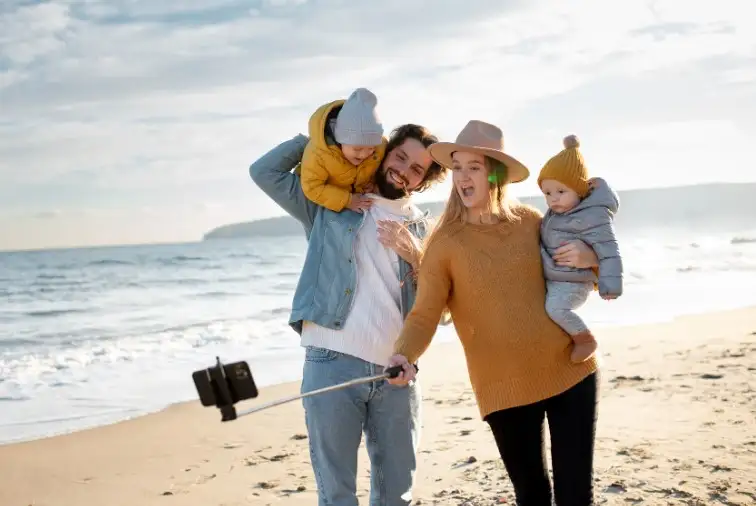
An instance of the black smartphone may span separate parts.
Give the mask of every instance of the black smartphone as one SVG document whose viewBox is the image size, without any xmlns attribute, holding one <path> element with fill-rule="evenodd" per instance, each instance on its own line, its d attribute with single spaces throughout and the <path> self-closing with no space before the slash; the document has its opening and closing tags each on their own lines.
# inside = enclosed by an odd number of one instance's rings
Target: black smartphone
<svg viewBox="0 0 756 506">
<path fill-rule="evenodd" d="M 244 361 L 227 364 L 221 364 L 219 360 L 213 367 L 195 371 L 192 375 L 201 403 L 204 407 L 231 405 L 243 400 L 252 399 L 258 397 L 258 391 L 248 364 Z"/>
</svg>

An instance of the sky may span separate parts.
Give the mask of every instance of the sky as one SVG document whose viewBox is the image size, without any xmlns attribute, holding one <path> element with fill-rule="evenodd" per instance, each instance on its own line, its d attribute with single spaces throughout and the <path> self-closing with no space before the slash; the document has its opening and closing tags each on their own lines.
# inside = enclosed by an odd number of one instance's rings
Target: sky
<svg viewBox="0 0 756 506">
<path fill-rule="evenodd" d="M 452 140 L 470 118 L 497 124 L 504 131 L 506 151 L 530 167 L 531 179 L 512 187 L 515 195 L 537 194 L 536 175 L 545 161 L 560 150 L 563 136 L 577 134 L 592 174 L 602 176 L 618 189 L 725 181 L 756 181 L 751 145 L 756 133 L 756 20 L 747 1 L 662 0 L 629 2 L 537 0 L 182 0 L 62 0 L 52 1 L 4 0 L 0 6 L 0 249 L 17 249 L 196 240 L 214 226 L 284 214 L 250 181 L 248 165 L 279 143 L 307 130 L 309 115 L 322 103 L 347 96 L 355 87 L 367 87 L 378 95 L 378 112 L 387 131 L 406 121 L 425 125 L 443 140 Z M 447 198 L 449 182 L 417 197 L 419 202 Z"/>
</svg>

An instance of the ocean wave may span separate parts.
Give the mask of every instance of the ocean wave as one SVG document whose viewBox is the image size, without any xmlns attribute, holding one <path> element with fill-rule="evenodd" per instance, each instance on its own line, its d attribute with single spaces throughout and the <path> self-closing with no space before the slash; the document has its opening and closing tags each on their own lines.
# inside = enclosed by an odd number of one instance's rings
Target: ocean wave
<svg viewBox="0 0 756 506">
<path fill-rule="evenodd" d="M 262 277 L 251 273 L 249 275 L 243 276 L 221 277 L 212 277 L 202 278 L 198 277 L 172 278 L 156 278 L 139 281 L 128 281 L 120 282 L 118 287 L 122 287 L 134 289 L 150 288 L 176 286 L 197 286 L 211 284 L 227 284 L 251 282 Z"/>
<path fill-rule="evenodd" d="M 259 255 L 254 253 L 249 252 L 251 253 L 232 253 L 226 256 L 226 258 L 231 259 L 259 259 L 263 258 Z"/>
<path fill-rule="evenodd" d="M 51 280 L 62 279 L 66 279 L 66 276 L 61 274 L 59 274 L 39 273 L 36 278 L 39 280 Z"/>
<path fill-rule="evenodd" d="M 736 237 L 731 238 L 730 243 L 734 245 L 741 244 L 749 244 L 756 243 L 756 237 L 742 237 L 736 236 Z"/>
<path fill-rule="evenodd" d="M 266 311 L 267 314 L 272 316 L 287 315 L 291 312 L 291 307 L 287 306 L 283 306 L 281 307 L 277 307 Z"/>
<path fill-rule="evenodd" d="M 197 285 L 211 283 L 215 280 L 203 278 L 181 277 L 181 278 L 162 280 L 161 279 L 159 284 L 171 285 L 169 284 L 180 285 Z"/>
<path fill-rule="evenodd" d="M 7 298 L 9 299 L 15 297 L 31 297 L 36 295 L 40 290 L 31 290 L 25 287 L 9 286 L 7 287 L 0 288 L 0 298 Z"/>
<path fill-rule="evenodd" d="M 210 264 L 199 267 L 200 270 L 204 271 L 223 270 L 227 268 L 227 266 L 219 263 L 214 263 L 216 264 Z"/>
<path fill-rule="evenodd" d="M 183 263 L 192 262 L 199 262 L 211 260 L 207 257 L 197 256 L 177 255 L 175 256 L 158 258 L 156 262 L 167 265 L 175 265 Z"/>
<path fill-rule="evenodd" d="M 243 276 L 238 276 L 224 277 L 216 278 L 215 281 L 221 283 L 231 283 L 244 282 L 262 279 L 265 276 L 251 272 Z"/>
<path fill-rule="evenodd" d="M 689 266 L 680 267 L 676 268 L 676 272 L 681 273 L 695 272 L 699 272 L 702 268 L 698 266 L 687 265 Z"/>
<path fill-rule="evenodd" d="M 34 265 L 35 269 L 40 271 L 48 269 L 48 270 L 63 271 L 71 269 L 76 269 L 81 267 L 80 264 L 69 262 L 68 263 L 64 262 L 44 262 L 42 263 L 38 263 Z"/>
<path fill-rule="evenodd" d="M 621 251 L 626 272 L 636 274 L 638 279 L 651 281 L 694 273 L 753 272 L 756 268 L 756 250 L 752 249 L 756 243 L 751 238 L 751 234 L 736 237 L 723 235 L 701 235 L 693 237 L 669 237 L 663 242 L 658 239 L 648 238 L 627 240 L 621 243 Z"/>
<path fill-rule="evenodd" d="M 56 345 L 38 346 L 29 349 L 19 348 L 4 350 L 0 357 L 0 377 L 5 379 L 2 395 L 6 395 L 8 391 L 21 391 L 28 392 L 29 388 L 52 388 L 87 381 L 89 368 L 99 366 L 111 368 L 119 364 L 136 362 L 143 357 L 165 356 L 175 358 L 185 354 L 192 354 L 202 348 L 221 344 L 238 343 L 247 347 L 262 339 L 267 339 L 280 330 L 280 321 L 266 322 L 258 316 L 254 319 L 201 323 L 143 334 L 127 335 L 107 340 L 88 340 Z"/>
<path fill-rule="evenodd" d="M 0 402 L 11 402 L 26 401 L 31 400 L 31 397 L 27 395 L 20 394 L 18 395 L 0 395 Z"/>
<path fill-rule="evenodd" d="M 38 344 L 38 340 L 29 338 L 10 337 L 0 340 L 0 351 L 4 348 L 8 349 L 12 349 L 20 347 L 33 346 Z M 2 382 L 2 377 L 0 377 L 0 382 Z"/>
<path fill-rule="evenodd" d="M 265 257 L 267 258 L 261 258 L 255 263 L 258 265 L 263 266 L 278 265 L 280 260 L 279 258 L 269 258 Z"/>
<path fill-rule="evenodd" d="M 293 281 L 291 282 L 280 282 L 275 284 L 270 287 L 273 292 L 286 292 L 294 290 L 298 284 Z"/>
<path fill-rule="evenodd" d="M 632 284 L 641 283 L 646 280 L 643 274 L 635 271 L 626 271 L 624 274 L 624 282 L 628 284 Z"/>
<path fill-rule="evenodd" d="M 142 266 L 151 263 L 155 263 L 161 265 L 178 265 L 188 263 L 204 262 L 212 259 L 202 256 L 183 255 L 179 254 L 165 257 L 153 257 L 153 258 L 141 256 L 133 259 L 111 258 L 102 258 L 76 262 L 64 262 L 58 263 L 48 262 L 37 264 L 35 269 L 42 270 L 63 271 L 80 270 L 90 268 L 112 268 Z M 39 279 L 57 279 L 65 277 L 63 274 L 51 273 L 44 273 L 39 275 Z"/>
<path fill-rule="evenodd" d="M 676 268 L 675 271 L 680 274 L 708 272 L 710 273 L 719 272 L 756 272 L 756 265 L 751 265 L 747 264 L 737 265 L 728 264 L 726 265 L 689 265 Z"/>
<path fill-rule="evenodd" d="M 69 279 L 64 277 L 50 278 L 52 277 L 42 278 L 39 277 L 27 286 L 38 289 L 45 288 L 52 290 L 78 287 L 88 283 L 88 280 L 78 279 Z"/>
<path fill-rule="evenodd" d="M 71 308 L 69 309 L 58 309 L 40 310 L 28 311 L 24 313 L 23 312 L 24 316 L 35 318 L 56 317 L 76 313 L 84 313 L 89 311 L 89 309 L 77 308 Z"/>
<path fill-rule="evenodd" d="M 112 266 L 129 266 L 136 265 L 136 263 L 132 261 L 121 260 L 117 259 L 100 259 L 88 262 L 85 267 Z"/>
<path fill-rule="evenodd" d="M 230 297 L 235 297 L 249 295 L 241 292 L 217 291 L 209 291 L 196 294 L 187 294 L 187 297 L 217 298 Z"/>
<path fill-rule="evenodd" d="M 756 236 L 749 235 L 738 235 L 729 237 L 721 235 L 719 236 L 713 235 L 697 237 L 695 240 L 685 239 L 681 238 L 679 241 L 671 242 L 661 242 L 657 238 L 633 239 L 628 241 L 624 241 L 620 244 L 625 248 L 644 250 L 649 248 L 654 249 L 662 248 L 669 251 L 676 251 L 697 250 L 715 248 L 729 248 L 735 245 L 756 243 Z"/>
</svg>

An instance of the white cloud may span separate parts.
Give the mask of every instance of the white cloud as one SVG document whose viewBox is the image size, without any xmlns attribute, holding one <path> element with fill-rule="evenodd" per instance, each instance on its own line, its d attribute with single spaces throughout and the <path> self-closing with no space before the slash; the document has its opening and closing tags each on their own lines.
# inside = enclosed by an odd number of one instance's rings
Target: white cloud
<svg viewBox="0 0 756 506">
<path fill-rule="evenodd" d="M 740 84 L 747 83 L 756 82 L 756 68 L 750 67 L 752 68 L 739 68 L 727 71 L 723 75 L 725 82 L 733 84 Z"/>
<path fill-rule="evenodd" d="M 38 58 L 61 49 L 65 45 L 59 37 L 71 23 L 68 6 L 61 3 L 40 3 L 23 5 L 0 18 L 0 46 L 4 59 L 8 59 L 13 64 L 26 65 Z"/>
<path fill-rule="evenodd" d="M 507 131 L 508 144 L 536 167 L 564 134 L 561 127 L 612 131 L 621 136 L 622 117 L 600 125 L 601 112 L 588 103 L 573 118 L 563 119 L 567 105 L 528 121 L 527 128 L 511 122 L 542 101 L 596 85 L 597 93 L 620 90 L 629 103 L 638 104 L 632 88 L 622 83 L 653 82 L 677 70 L 697 84 L 712 83 L 709 96 L 678 91 L 690 105 L 682 118 L 678 109 L 665 111 L 667 98 L 649 93 L 647 107 L 627 106 L 626 113 L 636 119 L 628 128 L 639 128 L 639 114 L 648 114 L 647 125 L 673 122 L 726 121 L 710 112 L 729 96 L 727 88 L 753 80 L 756 57 L 756 22 L 743 1 L 724 0 L 713 3 L 664 0 L 645 2 L 488 0 L 461 4 L 455 0 L 309 0 L 220 1 L 118 0 L 107 2 L 62 0 L 48 3 L 6 2 L 0 12 L 0 193 L 0 207 L 27 208 L 31 214 L 66 205 L 62 195 L 36 189 L 59 185 L 85 208 L 109 194 L 122 205 L 159 209 L 187 199 L 206 203 L 235 198 L 238 218 L 275 213 L 277 209 L 247 180 L 246 167 L 256 157 L 280 141 L 305 130 L 309 114 L 320 103 L 346 94 L 356 86 L 370 86 L 379 95 L 381 114 L 388 128 L 409 121 L 426 124 L 443 137 L 450 138 L 473 116 L 498 123 Z M 748 139 L 742 129 L 756 113 L 756 105 L 743 105 L 730 124 L 736 139 Z M 657 160 L 690 141 L 678 128 L 669 134 L 677 137 L 655 151 Z M 739 102 L 756 103 L 756 91 L 739 90 Z M 257 199 L 253 208 L 245 207 L 245 194 Z M 597 87 L 600 82 L 612 82 L 613 89 Z M 27 191 L 24 199 L 9 188 Z M 613 111 L 622 111 L 622 103 L 612 103 Z M 612 146 L 611 132 L 601 141 Z M 220 192 L 224 184 L 236 192 Z"/>
<path fill-rule="evenodd" d="M 616 171 L 615 181 L 628 186 L 650 186 L 657 181 L 663 184 L 695 184 L 715 180 L 728 182 L 754 180 L 751 175 L 742 170 L 741 161 L 747 159 L 750 148 L 750 137 L 730 121 L 716 120 L 701 120 L 697 121 L 676 121 L 658 124 L 616 128 L 595 137 L 592 149 L 588 148 L 587 152 L 596 167 L 610 167 Z"/>
</svg>

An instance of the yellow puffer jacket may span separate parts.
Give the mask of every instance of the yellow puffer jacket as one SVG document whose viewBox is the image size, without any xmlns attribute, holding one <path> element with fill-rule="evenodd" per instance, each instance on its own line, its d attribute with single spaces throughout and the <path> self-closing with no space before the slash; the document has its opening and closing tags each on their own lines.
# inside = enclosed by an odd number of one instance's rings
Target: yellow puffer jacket
<svg viewBox="0 0 756 506">
<path fill-rule="evenodd" d="M 333 139 L 326 139 L 325 133 L 330 114 L 335 108 L 343 105 L 346 101 L 342 99 L 325 104 L 318 108 L 308 121 L 309 141 L 305 149 L 300 168 L 296 171 L 300 174 L 303 191 L 308 199 L 335 212 L 341 211 L 349 204 L 352 193 L 362 193 L 367 185 L 372 182 L 374 174 L 381 162 L 385 153 L 387 141 L 384 136 L 382 145 L 376 147 L 374 154 L 362 162 L 359 166 L 355 166 L 346 159 Z"/>
</svg>

